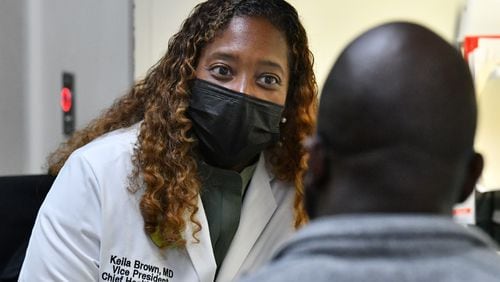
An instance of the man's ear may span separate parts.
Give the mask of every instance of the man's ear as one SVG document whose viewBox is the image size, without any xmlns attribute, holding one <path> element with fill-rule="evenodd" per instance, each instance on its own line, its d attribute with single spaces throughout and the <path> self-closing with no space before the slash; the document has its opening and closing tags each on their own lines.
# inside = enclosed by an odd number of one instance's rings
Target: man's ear
<svg viewBox="0 0 500 282">
<path fill-rule="evenodd" d="M 326 179 L 326 173 L 328 164 L 327 163 L 324 146 L 319 138 L 313 138 L 307 145 L 307 149 L 309 154 L 308 165 L 308 170 L 305 177 L 304 181 L 304 185 L 314 189 L 321 189 Z"/>
<path fill-rule="evenodd" d="M 484 165 L 484 161 L 482 155 L 476 152 L 475 151 L 468 164 L 467 170 L 462 189 L 459 200 L 459 203 L 465 201 L 468 197 L 474 190 L 477 182 L 482 172 Z"/>
<path fill-rule="evenodd" d="M 305 174 L 304 180 L 305 204 L 306 211 L 311 219 L 316 217 L 316 213 L 318 202 L 326 185 L 325 184 L 327 181 L 328 163 L 325 152 L 324 146 L 319 138 L 316 137 L 309 140 L 306 145 L 309 154 L 308 169 Z"/>
</svg>

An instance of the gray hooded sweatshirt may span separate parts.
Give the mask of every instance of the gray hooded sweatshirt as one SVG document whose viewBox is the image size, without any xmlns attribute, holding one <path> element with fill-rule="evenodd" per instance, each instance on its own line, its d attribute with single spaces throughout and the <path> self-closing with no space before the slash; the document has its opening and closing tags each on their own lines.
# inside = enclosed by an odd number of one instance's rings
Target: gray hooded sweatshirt
<svg viewBox="0 0 500 282">
<path fill-rule="evenodd" d="M 333 281 L 343 282 L 360 281 L 380 282 L 431 281 L 456 281 L 481 282 L 500 281 L 500 256 L 497 252 L 497 247 L 490 238 L 478 229 L 457 224 L 449 217 L 421 215 L 379 215 L 352 215 L 325 217 L 312 222 L 300 231 L 279 251 L 271 262 L 259 271 L 244 277 L 243 282 L 288 281 L 312 282 Z"/>
</svg>

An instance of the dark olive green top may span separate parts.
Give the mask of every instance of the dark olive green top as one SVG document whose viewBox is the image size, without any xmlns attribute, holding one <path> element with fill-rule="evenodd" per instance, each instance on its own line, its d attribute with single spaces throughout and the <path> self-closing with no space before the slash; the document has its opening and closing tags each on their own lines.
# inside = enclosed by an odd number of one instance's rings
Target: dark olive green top
<svg viewBox="0 0 500 282">
<path fill-rule="evenodd" d="M 199 170 L 200 179 L 202 183 L 201 196 L 209 227 L 211 240 L 218 271 L 222 263 L 227 252 L 238 227 L 240 218 L 242 201 L 244 192 L 256 168 L 256 164 L 246 168 L 240 173 L 230 170 L 226 170 L 210 166 L 204 163 L 199 163 Z"/>
</svg>

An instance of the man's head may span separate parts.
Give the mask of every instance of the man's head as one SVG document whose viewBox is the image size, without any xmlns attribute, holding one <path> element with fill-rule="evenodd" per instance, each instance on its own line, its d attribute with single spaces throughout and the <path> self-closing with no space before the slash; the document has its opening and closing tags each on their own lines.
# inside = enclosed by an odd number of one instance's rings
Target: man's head
<svg viewBox="0 0 500 282">
<path fill-rule="evenodd" d="M 381 212 L 396 213 L 434 213 L 449 214 L 454 203 L 470 193 L 482 169 L 482 157 L 474 153 L 473 146 L 476 123 L 476 105 L 473 84 L 467 65 L 457 50 L 433 32 L 416 24 L 397 22 L 382 25 L 365 32 L 346 47 L 339 57 L 329 75 L 322 91 L 318 120 L 317 136 L 311 147 L 311 170 L 307 178 L 308 207 L 313 218 L 317 214 Z"/>
</svg>

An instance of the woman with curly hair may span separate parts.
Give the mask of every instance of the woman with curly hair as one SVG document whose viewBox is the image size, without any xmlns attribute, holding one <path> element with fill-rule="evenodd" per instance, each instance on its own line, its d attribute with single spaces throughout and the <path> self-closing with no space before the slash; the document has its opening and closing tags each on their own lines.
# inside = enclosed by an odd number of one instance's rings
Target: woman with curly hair
<svg viewBox="0 0 500 282">
<path fill-rule="evenodd" d="M 301 142 L 313 131 L 318 96 L 306 34 L 295 9 L 283 0 L 209 0 L 196 6 L 177 34 L 170 39 L 166 55 L 132 89 L 101 116 L 76 133 L 49 157 L 49 171 L 57 177 L 37 217 L 19 280 L 86 281 L 228 281 L 261 266 L 296 228 L 306 221 L 303 205 L 302 177 L 306 166 L 306 154 Z"/>
</svg>

